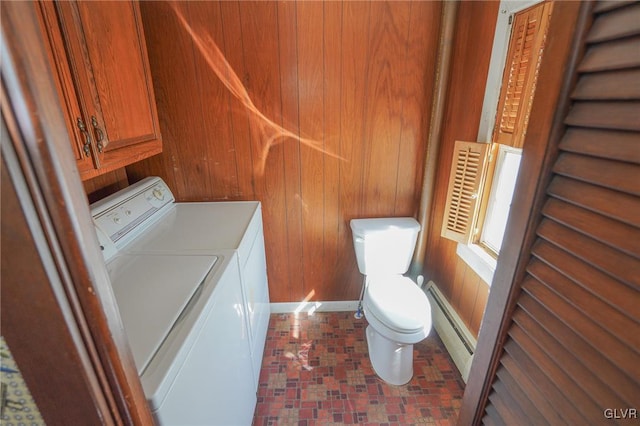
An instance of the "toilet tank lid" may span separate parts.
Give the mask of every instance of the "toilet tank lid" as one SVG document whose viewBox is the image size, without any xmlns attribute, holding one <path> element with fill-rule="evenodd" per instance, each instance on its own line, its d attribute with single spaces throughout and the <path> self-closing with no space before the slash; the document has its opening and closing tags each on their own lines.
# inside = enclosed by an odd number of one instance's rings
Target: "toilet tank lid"
<svg viewBox="0 0 640 426">
<path fill-rule="evenodd" d="M 365 235 L 395 229 L 418 231 L 420 229 L 420 225 L 414 218 L 408 217 L 393 217 L 389 218 L 376 218 L 352 219 L 349 223 L 354 234 L 361 235 Z"/>
</svg>

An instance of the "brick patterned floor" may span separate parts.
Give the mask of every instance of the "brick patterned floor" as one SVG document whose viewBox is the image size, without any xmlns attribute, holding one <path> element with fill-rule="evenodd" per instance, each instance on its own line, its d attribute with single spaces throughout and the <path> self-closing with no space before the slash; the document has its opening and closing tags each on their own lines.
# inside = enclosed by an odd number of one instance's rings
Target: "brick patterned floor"
<svg viewBox="0 0 640 426">
<path fill-rule="evenodd" d="M 435 331 L 422 342 L 414 346 L 414 376 L 408 384 L 401 386 L 388 385 L 376 376 L 370 364 L 365 336 L 366 319 L 355 320 L 352 311 L 331 313 L 299 314 L 273 314 L 270 320 L 258 391 L 258 400 L 253 424 L 257 426 L 278 425 L 297 425 L 304 426 L 338 424 L 384 425 L 454 425 L 457 417 L 465 384 Z"/>
</svg>

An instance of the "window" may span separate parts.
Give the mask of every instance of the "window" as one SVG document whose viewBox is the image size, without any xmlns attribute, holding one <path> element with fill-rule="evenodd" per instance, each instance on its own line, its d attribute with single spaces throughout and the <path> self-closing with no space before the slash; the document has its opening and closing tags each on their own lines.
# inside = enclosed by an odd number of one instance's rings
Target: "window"
<svg viewBox="0 0 640 426">
<path fill-rule="evenodd" d="M 510 208 L 521 158 L 521 149 L 500 145 L 498 151 L 493 179 L 488 202 L 485 214 L 485 218 L 479 243 L 497 256 L 500 250 Z"/>
<path fill-rule="evenodd" d="M 506 225 L 519 167 L 522 150 L 504 145 L 473 142 L 456 141 L 454 151 L 454 160 L 451 171 L 441 236 L 465 244 L 477 243 L 487 250 L 494 258 L 499 253 Z"/>
<path fill-rule="evenodd" d="M 505 43 L 506 57 L 492 59 L 490 71 L 498 79 L 492 83 L 488 82 L 479 137 L 485 137 L 494 143 L 456 141 L 441 235 L 465 245 L 469 245 L 476 251 L 484 251 L 496 259 L 500 251 L 515 187 L 526 129 L 535 89 L 539 64 L 544 48 L 547 27 L 553 4 L 549 2 L 541 2 L 511 15 L 509 19 L 510 35 Z M 501 14 L 508 12 L 509 2 L 502 2 Z M 494 67 L 493 60 L 499 61 L 504 60 L 500 68 Z M 490 120 L 485 110 L 492 111 Z M 497 29 L 496 42 L 500 36 Z"/>
</svg>

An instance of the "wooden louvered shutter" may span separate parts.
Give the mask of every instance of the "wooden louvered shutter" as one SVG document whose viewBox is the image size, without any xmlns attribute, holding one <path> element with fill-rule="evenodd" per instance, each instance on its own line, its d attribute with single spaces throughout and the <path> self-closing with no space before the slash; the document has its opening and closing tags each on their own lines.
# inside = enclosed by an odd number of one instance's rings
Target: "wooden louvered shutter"
<svg viewBox="0 0 640 426">
<path fill-rule="evenodd" d="M 492 140 L 498 143 L 521 148 L 526 131 L 529 113 L 537 79 L 537 72 L 545 41 L 549 18 L 553 4 L 546 2 L 532 7 L 515 15 L 511 34 L 498 106 L 495 126 Z"/>
<path fill-rule="evenodd" d="M 496 358 L 491 361 L 479 409 L 485 411 L 475 417 L 477 423 L 504 425 L 547 424 L 637 424 L 640 384 L 640 3 L 602 2 L 592 6 L 593 22 L 586 34 L 583 58 L 578 62 L 576 84 L 570 95 L 570 106 L 559 142 L 548 147 L 550 152 L 558 151 L 550 169 L 549 183 L 541 203 L 541 219 L 536 228 L 530 252 L 519 255 L 524 268 L 522 276 L 514 282 L 503 317 L 504 329 L 497 334 Z M 460 417 L 468 420 L 468 412 Z"/>
<path fill-rule="evenodd" d="M 456 141 L 454 151 L 441 234 L 444 237 L 465 244 L 470 243 L 475 233 L 475 227 L 477 219 L 477 213 L 480 203 L 479 195 L 483 185 L 487 167 L 487 158 L 490 145 L 485 143 Z"/>
</svg>

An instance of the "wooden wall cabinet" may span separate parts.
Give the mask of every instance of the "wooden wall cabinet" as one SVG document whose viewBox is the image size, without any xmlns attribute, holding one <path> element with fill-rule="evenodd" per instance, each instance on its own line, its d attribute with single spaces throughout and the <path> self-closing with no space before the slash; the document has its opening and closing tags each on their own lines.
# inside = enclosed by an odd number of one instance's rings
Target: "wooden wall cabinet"
<svg viewBox="0 0 640 426">
<path fill-rule="evenodd" d="M 139 7 L 136 1 L 70 2 L 39 2 L 43 28 L 49 42 L 49 53 L 57 84 L 76 161 L 82 180 L 91 178 L 162 152 L 156 107 Z"/>
</svg>

